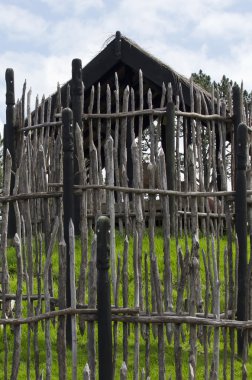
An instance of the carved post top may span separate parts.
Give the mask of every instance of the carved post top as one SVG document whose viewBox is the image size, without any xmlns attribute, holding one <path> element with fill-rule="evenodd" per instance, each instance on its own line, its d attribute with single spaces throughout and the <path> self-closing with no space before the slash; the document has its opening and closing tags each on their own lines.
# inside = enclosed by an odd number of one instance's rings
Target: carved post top
<svg viewBox="0 0 252 380">
<path fill-rule="evenodd" d="M 240 124 L 239 124 L 237 132 L 237 149 L 236 153 L 237 155 L 237 169 L 240 170 L 244 170 L 246 169 L 247 159 L 247 151 L 248 131 L 246 124 L 242 123 Z"/>
<path fill-rule="evenodd" d="M 83 91 L 82 80 L 82 63 L 81 59 L 76 58 L 72 60 L 72 77 L 71 86 L 72 94 L 74 95 L 81 96 Z"/>
<path fill-rule="evenodd" d="M 119 31 L 116 32 L 115 47 L 115 56 L 119 58 L 121 57 L 121 32 Z"/>
<path fill-rule="evenodd" d="M 121 38 L 121 32 L 120 31 L 116 31 L 116 39 L 120 40 Z"/>
<path fill-rule="evenodd" d="M 234 131 L 236 135 L 236 133 L 239 123 L 241 123 L 242 119 L 242 105 L 241 107 L 242 101 L 242 96 L 241 89 L 238 84 L 235 84 L 232 89 L 233 97 L 233 110 L 234 116 L 233 114 L 234 123 L 234 127 L 235 127 Z"/>
<path fill-rule="evenodd" d="M 73 130 L 73 114 L 71 109 L 69 108 L 64 108 L 62 112 L 63 135 L 63 151 L 65 152 L 70 151 L 74 151 L 74 147 Z"/>
<path fill-rule="evenodd" d="M 6 71 L 5 75 L 6 85 L 6 105 L 14 105 L 15 103 L 15 98 L 14 79 L 14 70 L 11 68 L 7 68 Z"/>
<path fill-rule="evenodd" d="M 109 269 L 110 259 L 110 222 L 109 218 L 104 216 L 100 216 L 97 221 L 97 228 L 96 226 L 97 232 L 97 269 L 100 270 L 107 270 Z"/>
</svg>

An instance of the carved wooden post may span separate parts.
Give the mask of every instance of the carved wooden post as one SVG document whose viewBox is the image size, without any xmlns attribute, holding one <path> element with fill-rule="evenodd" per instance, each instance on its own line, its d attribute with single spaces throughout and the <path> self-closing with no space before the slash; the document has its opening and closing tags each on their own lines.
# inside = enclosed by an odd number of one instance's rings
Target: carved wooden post
<svg viewBox="0 0 252 380">
<path fill-rule="evenodd" d="M 73 117 L 71 109 L 65 108 L 62 113 L 63 135 L 63 198 L 64 220 L 64 237 L 66 245 L 67 252 L 66 275 L 66 306 L 71 308 L 71 300 L 70 277 L 70 262 L 69 239 L 69 221 L 74 219 L 74 198 L 73 194 L 74 176 L 74 152 L 73 129 Z M 70 347 L 72 340 L 71 327 L 71 316 L 67 317 L 66 330 L 66 335 L 67 343 Z"/>
<path fill-rule="evenodd" d="M 238 288 L 237 311 L 237 319 L 243 321 L 247 320 L 247 304 L 248 300 L 247 296 L 247 210 L 246 187 L 246 165 L 247 157 L 246 153 L 247 137 L 247 126 L 243 123 L 238 126 L 237 135 L 236 160 L 236 196 L 235 200 L 236 220 L 236 230 L 238 241 L 239 251 L 238 274 Z M 242 332 L 238 331 L 238 353 L 242 356 L 244 336 Z"/>
<path fill-rule="evenodd" d="M 82 80 L 82 60 L 77 58 L 72 60 L 72 77 L 71 88 L 72 104 L 73 118 L 74 130 L 77 122 L 79 125 L 81 129 L 82 127 L 83 100 L 83 96 L 84 86 Z"/>
<path fill-rule="evenodd" d="M 82 131 L 82 115 L 83 111 L 84 104 L 83 106 L 84 94 L 84 86 L 82 80 L 82 63 L 81 59 L 72 59 L 72 73 L 71 90 L 72 106 L 73 118 L 74 148 L 76 152 L 75 136 L 75 132 L 76 124 L 77 122 Z M 80 233 L 80 225 L 79 227 L 80 219 L 80 198 L 76 197 L 74 201 L 75 218 L 74 221 L 76 235 Z M 77 173 L 74 177 L 74 184 L 79 185 L 78 164 L 77 157 L 74 160 L 74 173 Z"/>
<path fill-rule="evenodd" d="M 12 169 L 10 190 L 10 194 L 12 194 L 15 180 L 14 173 L 16 171 L 15 148 L 15 131 L 14 124 L 15 100 L 14 77 L 14 73 L 13 69 L 9 68 L 5 72 L 6 86 L 6 123 L 4 126 L 4 143 L 3 156 L 5 160 L 7 148 L 12 158 Z M 14 210 L 12 202 L 9 206 L 9 213 L 8 236 L 9 238 L 13 238 L 16 232 L 16 227 Z M 5 161 L 3 166 L 5 167 Z"/>
<path fill-rule="evenodd" d="M 233 114 L 234 134 L 234 153 L 233 160 L 234 158 L 233 168 L 235 169 L 236 167 L 237 153 L 237 139 L 238 127 L 239 125 L 242 121 L 242 110 L 241 103 L 242 105 L 241 91 L 239 86 L 234 84 L 233 89 Z M 234 185 L 234 190 L 237 182 L 236 178 L 231 179 L 233 180 L 232 184 Z M 236 175 L 236 170 L 234 170 L 234 175 L 235 177 Z"/>
<path fill-rule="evenodd" d="M 98 319 L 98 339 L 99 361 L 99 380 L 112 380 L 112 337 L 111 314 L 110 280 L 109 275 L 110 251 L 110 223 L 109 218 L 102 216 L 98 218 L 97 225 L 97 271 L 98 269 L 97 278 L 97 297 Z"/>
</svg>

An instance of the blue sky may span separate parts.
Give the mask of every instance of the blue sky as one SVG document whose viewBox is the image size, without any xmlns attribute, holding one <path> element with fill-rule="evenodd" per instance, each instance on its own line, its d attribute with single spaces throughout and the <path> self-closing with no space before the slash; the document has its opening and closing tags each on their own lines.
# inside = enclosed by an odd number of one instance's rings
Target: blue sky
<svg viewBox="0 0 252 380">
<path fill-rule="evenodd" d="M 23 81 L 27 78 L 27 86 L 32 88 L 33 104 L 38 93 L 41 99 L 43 93 L 47 96 L 56 90 L 57 82 L 65 83 L 71 77 L 71 62 L 73 58 L 81 58 L 84 65 L 100 52 L 106 40 L 118 30 L 180 73 L 188 77 L 193 72 L 197 72 L 201 69 L 211 76 L 213 80 L 219 81 L 223 74 L 239 83 L 243 80 L 245 89 L 252 90 L 252 2 L 245 0 L 176 0 L 101 0 L 0 0 L 0 34 L 1 38 L 0 51 L 0 128 L 5 119 L 5 69 L 10 66 L 15 70 L 16 98 L 20 97 Z"/>
</svg>

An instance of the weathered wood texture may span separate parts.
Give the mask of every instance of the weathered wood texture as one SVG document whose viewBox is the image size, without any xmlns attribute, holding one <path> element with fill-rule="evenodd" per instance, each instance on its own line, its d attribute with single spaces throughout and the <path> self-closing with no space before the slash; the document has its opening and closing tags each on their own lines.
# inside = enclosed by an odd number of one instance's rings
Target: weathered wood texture
<svg viewBox="0 0 252 380">
<path fill-rule="evenodd" d="M 138 84 L 133 88 L 122 86 L 115 74 L 115 82 L 105 86 L 99 84 L 86 93 L 84 102 L 83 84 L 78 76 L 78 87 L 64 93 L 59 85 L 55 97 L 36 99 L 35 111 L 31 113 L 31 90 L 27 94 L 27 112 L 25 113 L 25 85 L 21 98 L 15 106 L 16 156 L 11 173 L 11 157 L 6 147 L 6 154 L 3 192 L 0 198 L 2 219 L 1 224 L 1 318 L 4 354 L 3 364 L 0 369 L 0 379 L 16 379 L 21 365 L 26 365 L 26 378 L 45 376 L 48 380 L 55 370 L 63 380 L 67 377 L 66 318 L 71 323 L 72 378 L 96 379 L 98 371 L 97 338 L 97 293 L 96 254 L 97 248 L 96 223 L 101 213 L 110 217 L 110 245 L 113 352 L 111 359 L 114 379 L 183 378 L 184 374 L 192 379 L 198 374 L 206 379 L 234 378 L 236 328 L 243 331 L 243 360 L 241 377 L 246 378 L 247 349 L 252 323 L 251 258 L 247 274 L 250 279 L 246 292 L 248 299 L 248 321 L 236 321 L 237 306 L 239 245 L 235 239 L 234 206 L 234 160 L 235 142 L 231 117 L 233 109 L 231 96 L 225 103 L 214 91 L 211 100 L 191 83 L 191 108 L 185 109 L 182 87 L 178 84 L 178 93 L 168 85 L 163 84 L 159 99 L 153 98 L 152 90 L 144 88 L 143 74 L 140 70 Z M 71 150 L 74 179 L 68 189 L 70 199 L 65 198 L 63 170 L 62 121 L 63 108 L 71 106 L 75 112 Z M 9 204 L 13 204 L 15 220 L 15 258 L 8 256 Z M 70 215 L 64 231 L 63 220 L 68 206 L 74 202 L 80 210 L 78 226 L 69 225 Z M 251 232 L 251 191 L 247 191 L 248 221 Z M 248 105 L 244 105 L 244 117 L 250 128 L 251 114 Z M 25 346 L 27 362 L 22 364 L 21 347 Z M 57 347 L 57 362 L 52 360 L 54 347 Z M 41 343 L 46 347 L 45 359 L 41 353 Z M 252 183 L 250 166 L 246 183 Z M 65 154 L 68 147 L 69 141 L 64 141 Z M 12 187 L 10 180 L 12 172 L 15 180 Z M 80 239 L 74 235 L 74 230 L 80 232 Z M 223 357 L 219 352 L 223 341 Z M 27 324 L 27 333 L 20 327 Z M 11 359 L 8 347 L 13 347 Z M 13 337 L 9 332 L 10 327 L 14 329 Z M 252 149 L 248 149 L 249 163 Z M 153 362 L 159 365 L 153 371 Z M 10 282 L 10 276 L 16 279 Z"/>
</svg>

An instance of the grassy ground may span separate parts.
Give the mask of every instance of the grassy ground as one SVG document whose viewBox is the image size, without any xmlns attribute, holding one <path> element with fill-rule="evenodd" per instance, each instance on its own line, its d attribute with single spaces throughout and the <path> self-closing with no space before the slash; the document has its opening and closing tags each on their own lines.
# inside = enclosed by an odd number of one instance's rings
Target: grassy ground
<svg viewBox="0 0 252 380">
<path fill-rule="evenodd" d="M 87 337 L 87 328 L 82 337 L 78 329 L 78 379 L 83 379 L 82 375 L 83 369 L 87 361 L 87 351 L 86 347 Z M 215 247 L 219 257 L 219 269 L 221 284 L 221 310 L 224 310 L 224 252 L 226 245 L 226 239 L 220 241 L 219 249 Z M 151 379 L 158 379 L 158 343 L 151 332 L 151 348 L 150 357 Z M 27 326 L 22 325 L 22 340 L 21 363 L 19 373 L 19 379 L 27 379 L 26 372 L 27 348 Z M 130 237 L 129 246 L 129 306 L 133 307 L 134 297 L 133 246 L 133 239 Z M 183 371 L 183 378 L 188 378 L 189 335 L 189 329 L 183 324 L 183 330 L 185 339 L 182 345 Z M 52 379 L 58 379 L 57 342 L 57 322 L 55 325 L 51 324 L 51 340 L 53 351 L 53 364 Z M 175 372 L 173 342 L 169 345 L 166 339 L 166 370 L 167 378 L 171 375 L 174 380 Z M 14 249 L 10 248 L 8 254 L 8 260 L 9 266 L 11 291 L 15 293 L 16 285 L 16 258 Z M 171 262 L 173 277 L 173 288 L 174 303 L 175 305 L 176 295 L 177 277 L 176 279 L 177 267 L 176 242 L 172 238 L 171 243 Z M 129 345 L 128 378 L 132 379 L 134 359 L 134 326 L 131 324 L 128 342 Z M 157 233 L 155 237 L 155 246 L 159 269 L 162 279 L 163 265 L 163 241 L 161 233 Z M 45 373 L 45 345 L 43 324 L 39 324 L 39 331 L 40 363 L 40 371 Z M 205 363 L 204 362 L 204 351 L 203 347 L 198 340 L 197 345 L 198 354 L 197 357 L 197 378 L 204 378 Z M 123 361 L 122 354 L 122 324 L 118 323 L 118 341 L 117 374 L 116 379 L 119 379 L 119 369 Z M 58 263 L 58 252 L 56 246 L 52 258 L 53 275 L 55 287 L 55 297 L 57 297 Z M 13 338 L 13 331 L 7 328 L 9 356 L 8 358 L 9 366 L 9 372 L 8 377 L 10 379 Z M 3 331 L 2 329 L 0 343 L 0 379 L 3 379 L 4 348 L 3 341 Z M 145 341 L 141 336 L 140 341 L 140 368 L 143 368 L 145 364 Z M 224 349 L 223 344 L 223 336 L 220 329 L 220 378 L 222 378 Z M 242 379 L 242 363 L 236 356 L 235 361 L 235 379 Z M 122 257 L 123 249 L 123 239 L 118 233 L 116 236 L 116 253 Z M 78 239 L 76 242 L 76 278 L 78 278 L 80 263 L 80 243 Z M 200 254 L 201 275 L 203 298 L 205 290 L 205 274 L 202 257 Z M 248 378 L 252 378 L 252 353 L 250 349 L 248 364 L 247 363 Z M 68 350 L 67 357 L 68 378 L 71 378 L 71 351 Z M 34 354 L 32 348 L 31 353 L 31 379 L 35 379 L 34 366 Z M 148 236 L 146 235 L 143 242 L 143 253 L 149 253 L 149 247 Z M 203 248 L 206 252 L 208 243 L 203 237 L 200 241 L 200 253 Z M 227 378 L 230 378 L 230 371 L 231 355 L 229 349 L 228 354 L 228 367 Z M 208 361 L 210 371 L 212 351 L 212 344 L 210 344 Z M 184 253 L 185 251 L 185 243 L 183 239 L 179 242 Z M 211 343 L 213 340 L 213 330 L 209 331 L 209 337 Z M 24 301 L 23 310 L 23 315 L 26 315 L 26 304 Z M 122 305 L 122 296 L 119 296 L 119 305 Z M 122 294 L 122 290 L 120 286 L 120 294 Z"/>
</svg>

